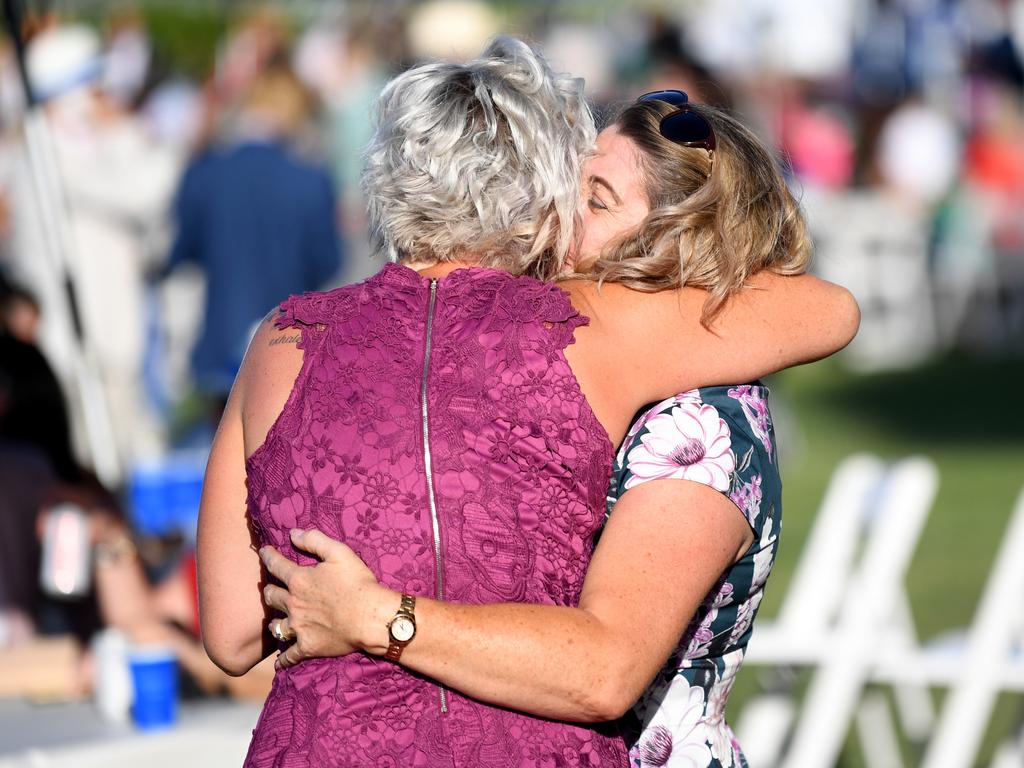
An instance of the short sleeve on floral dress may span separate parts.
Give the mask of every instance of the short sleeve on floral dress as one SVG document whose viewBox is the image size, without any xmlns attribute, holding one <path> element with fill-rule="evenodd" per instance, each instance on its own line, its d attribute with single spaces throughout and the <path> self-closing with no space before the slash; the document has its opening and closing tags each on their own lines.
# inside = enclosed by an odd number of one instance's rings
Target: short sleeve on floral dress
<svg viewBox="0 0 1024 768">
<path fill-rule="evenodd" d="M 755 540 L 744 556 L 727 571 L 703 601 L 672 656 L 623 721 L 632 766 L 646 768 L 685 766 L 693 768 L 744 768 L 748 765 L 725 719 L 726 701 L 745 652 L 767 578 L 776 555 L 781 519 L 781 483 L 767 388 L 760 383 L 694 389 L 640 411 L 617 455 L 608 498 L 609 515 L 616 500 L 628 489 L 651 480 L 668 478 L 687 479 L 707 485 L 727 495 L 742 512 L 753 530 Z M 686 536 L 684 513 L 679 533 Z"/>
</svg>

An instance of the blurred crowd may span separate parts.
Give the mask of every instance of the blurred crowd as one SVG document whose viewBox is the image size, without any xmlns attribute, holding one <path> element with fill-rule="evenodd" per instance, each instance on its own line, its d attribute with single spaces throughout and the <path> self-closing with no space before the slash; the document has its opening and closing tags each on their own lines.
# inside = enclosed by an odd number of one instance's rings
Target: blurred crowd
<svg viewBox="0 0 1024 768">
<path fill-rule="evenodd" d="M 381 266 L 370 259 L 357 177 L 373 99 L 390 75 L 427 56 L 469 56 L 498 31 L 536 40 L 557 67 L 581 75 L 599 115 L 647 90 L 681 87 L 692 99 L 729 107 L 772 144 L 807 209 L 817 245 L 816 270 L 854 290 L 864 311 L 863 331 L 847 356 L 848 364 L 871 369 L 908 366 L 955 347 L 1019 356 L 1024 335 L 1024 0 L 720 0 L 714 3 L 502 3 L 438 1 L 244 6 L 243 11 L 139 2 L 84 16 L 34 14 L 17 20 L 24 49 L 6 36 L 0 57 L 0 648 L 43 643 L 33 663 L 56 668 L 41 637 L 72 637 L 78 650 L 103 626 L 174 645 L 197 690 L 259 695 L 268 677 L 241 688 L 214 670 L 198 646 L 192 544 L 196 485 L 206 447 L 254 326 L 286 295 L 361 279 Z M 64 593 L 45 578 L 53 509 L 81 509 L 90 575 L 86 586 Z M 216 43 L 186 61 L 168 41 L 168 27 L 193 29 L 190 13 L 209 19 Z M 90 688 L 89 657 L 60 646 L 67 673 L 52 683 L 70 696 Z M 160 9 L 161 35 L 151 29 L 152 7 Z"/>
</svg>

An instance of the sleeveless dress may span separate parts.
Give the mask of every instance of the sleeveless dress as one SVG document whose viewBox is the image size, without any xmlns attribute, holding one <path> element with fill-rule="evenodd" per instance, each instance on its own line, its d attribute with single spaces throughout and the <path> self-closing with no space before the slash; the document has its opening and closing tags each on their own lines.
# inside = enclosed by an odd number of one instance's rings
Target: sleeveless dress
<svg viewBox="0 0 1024 768">
<path fill-rule="evenodd" d="M 752 632 L 752 627 L 776 553 L 781 522 L 781 488 L 767 388 L 757 383 L 732 387 L 709 387 L 684 393 L 647 409 L 635 420 L 617 455 L 608 498 L 609 515 L 615 502 L 629 487 L 660 478 L 681 478 L 703 483 L 727 495 L 745 516 L 755 536 L 750 549 L 725 574 L 705 598 L 671 657 L 621 723 L 630 751 L 630 764 L 636 768 L 746 768 L 747 763 L 725 719 L 726 702 Z"/>
<path fill-rule="evenodd" d="M 288 529 L 316 527 L 353 548 L 383 584 L 395 590 L 462 603 L 523 602 L 575 606 L 600 525 L 614 449 L 583 396 L 563 353 L 577 326 L 587 323 L 556 286 L 490 269 L 459 269 L 436 281 L 394 263 L 361 284 L 288 299 L 278 326 L 301 328 L 304 361 L 286 405 L 263 443 L 247 462 L 248 510 L 257 545 L 272 544 L 297 563 L 313 562 L 290 546 Z M 341 658 L 311 659 L 277 673 L 244 763 L 251 768 L 306 766 L 591 766 L 627 766 L 628 756 L 617 724 L 590 726 L 552 722 L 476 702 L 381 658 L 355 653 Z"/>
</svg>

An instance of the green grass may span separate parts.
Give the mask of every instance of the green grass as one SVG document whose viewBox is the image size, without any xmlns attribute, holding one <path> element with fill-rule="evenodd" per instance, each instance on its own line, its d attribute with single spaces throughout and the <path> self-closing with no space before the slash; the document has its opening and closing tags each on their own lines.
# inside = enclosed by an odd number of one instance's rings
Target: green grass
<svg viewBox="0 0 1024 768">
<path fill-rule="evenodd" d="M 778 558 L 761 610 L 762 618 L 776 615 L 833 469 L 847 455 L 864 450 L 889 459 L 921 454 L 934 460 L 940 472 L 939 490 L 911 565 L 906 584 L 919 634 L 924 641 L 970 623 L 1014 501 L 1024 486 L 1024 412 L 1012 396 L 1024 373 L 1022 361 L 970 359 L 958 355 L 906 372 L 866 375 L 847 372 L 833 361 L 782 373 L 771 382 L 784 481 L 784 532 Z M 1002 696 L 986 741 L 986 753 L 1024 716 L 1024 696 Z M 734 719 L 744 701 L 758 689 L 765 670 L 743 669 L 729 704 Z M 851 737 L 840 764 L 844 768 L 864 765 Z M 914 747 L 907 745 L 908 765 L 916 764 Z"/>
</svg>

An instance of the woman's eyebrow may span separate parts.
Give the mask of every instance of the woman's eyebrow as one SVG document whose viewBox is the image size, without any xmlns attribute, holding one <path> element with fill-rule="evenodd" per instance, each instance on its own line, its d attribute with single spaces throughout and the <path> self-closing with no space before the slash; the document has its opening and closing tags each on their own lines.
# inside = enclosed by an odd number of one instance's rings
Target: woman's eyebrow
<svg viewBox="0 0 1024 768">
<path fill-rule="evenodd" d="M 590 179 L 593 184 L 598 184 L 604 187 L 611 195 L 617 205 L 621 205 L 622 201 L 612 185 L 605 179 L 599 176 L 591 175 Z"/>
</svg>

